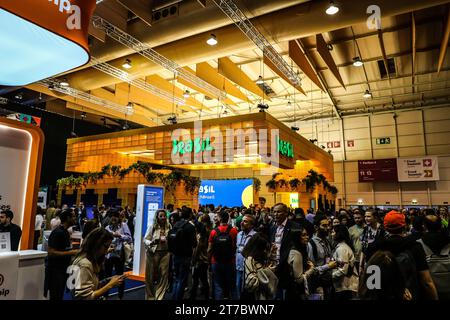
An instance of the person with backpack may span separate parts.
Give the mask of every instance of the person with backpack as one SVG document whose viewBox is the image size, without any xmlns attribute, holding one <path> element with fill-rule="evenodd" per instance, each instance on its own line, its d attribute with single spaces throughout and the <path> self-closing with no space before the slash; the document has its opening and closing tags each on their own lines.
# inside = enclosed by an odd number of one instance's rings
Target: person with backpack
<svg viewBox="0 0 450 320">
<path fill-rule="evenodd" d="M 181 211 L 181 219 L 177 222 L 175 224 L 168 235 L 168 249 L 173 255 L 173 268 L 175 279 L 173 294 L 173 300 L 182 300 L 183 298 L 187 281 L 190 271 L 191 263 L 194 249 L 197 245 L 197 238 L 195 226 L 190 221 L 192 214 L 192 209 L 185 207 Z"/>
<path fill-rule="evenodd" d="M 421 244 L 417 242 L 414 238 L 406 236 L 406 223 L 404 214 L 392 210 L 385 215 L 384 222 L 384 228 L 389 234 L 387 238 L 380 241 L 376 247 L 376 250 L 384 250 L 389 251 L 395 256 L 401 271 L 401 275 L 404 279 L 407 288 L 412 296 L 412 300 L 426 299 L 427 300 L 437 300 L 438 296 L 436 288 L 434 283 L 426 260 L 426 256 Z"/>
<path fill-rule="evenodd" d="M 170 230 L 170 225 L 167 218 L 166 212 L 163 208 L 156 211 L 154 224 L 149 229 L 144 239 L 144 243 L 146 248 L 146 270 L 145 274 L 146 290 L 146 294 L 147 300 L 162 300 L 169 286 L 169 268 L 170 254 L 168 251 L 167 237 Z"/>
<path fill-rule="evenodd" d="M 422 246 L 425 252 L 428 265 L 432 277 L 437 290 L 438 294 L 440 300 L 450 300 L 450 237 L 447 229 L 443 228 L 441 218 L 436 215 L 428 215 L 424 217 L 424 234 L 418 241 Z"/>
<path fill-rule="evenodd" d="M 308 254 L 309 260 L 311 260 L 318 272 L 311 278 L 310 287 L 310 294 L 315 293 L 322 296 L 326 300 L 330 299 L 332 295 L 333 284 L 332 281 L 332 269 L 337 267 L 336 261 L 332 261 L 332 248 L 329 239 L 329 228 L 330 222 L 327 216 L 322 213 L 317 213 L 314 217 L 315 234 L 310 240 L 308 244 Z"/>
<path fill-rule="evenodd" d="M 209 237 L 208 256 L 210 257 L 212 273 L 213 273 L 214 293 L 215 300 L 221 300 L 225 297 L 230 298 L 236 298 L 235 285 L 235 261 L 237 229 L 228 224 L 229 218 L 229 213 L 224 210 L 220 212 L 220 222 L 219 226 L 212 230 Z"/>
</svg>

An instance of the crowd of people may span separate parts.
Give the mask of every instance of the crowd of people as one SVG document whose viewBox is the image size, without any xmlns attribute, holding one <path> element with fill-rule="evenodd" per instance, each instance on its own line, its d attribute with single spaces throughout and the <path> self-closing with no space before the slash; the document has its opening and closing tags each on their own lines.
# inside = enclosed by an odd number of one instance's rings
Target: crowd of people
<svg viewBox="0 0 450 320">
<path fill-rule="evenodd" d="M 285 300 L 450 300 L 450 240 L 447 208 L 397 211 L 393 210 L 367 209 L 339 210 L 335 212 L 293 209 L 280 202 L 271 208 L 265 206 L 265 199 L 261 199 L 259 206 L 243 207 L 201 206 L 198 211 L 185 206 L 177 209 L 170 205 L 156 211 L 154 221 L 148 229 L 143 240 L 146 253 L 146 296 L 147 300 L 182 299 Z M 124 293 L 124 270 L 132 264 L 134 213 L 128 208 L 108 208 L 102 206 L 94 210 L 92 219 L 88 219 L 83 203 L 76 207 L 56 208 L 53 203 L 41 219 L 43 228 L 52 230 L 48 239 L 48 258 L 46 268 L 46 287 L 52 300 L 62 300 L 68 283 L 67 278 L 75 268 L 78 272 L 73 287 L 68 288 L 75 299 L 98 299 L 106 297 L 110 289 L 118 286 L 120 299 Z M 72 248 L 70 235 L 75 230 L 82 232 L 81 248 Z M 11 214 L 2 212 L 0 222 Z"/>
</svg>

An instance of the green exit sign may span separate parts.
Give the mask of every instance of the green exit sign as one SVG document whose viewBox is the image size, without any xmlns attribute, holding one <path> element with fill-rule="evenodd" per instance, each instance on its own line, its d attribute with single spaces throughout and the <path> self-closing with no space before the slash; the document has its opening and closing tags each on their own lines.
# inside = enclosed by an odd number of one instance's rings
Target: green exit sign
<svg viewBox="0 0 450 320">
<path fill-rule="evenodd" d="M 386 138 L 377 138 L 376 140 L 376 144 L 379 145 L 383 145 L 390 144 L 391 142 L 390 138 L 388 137 L 384 137 Z"/>
</svg>

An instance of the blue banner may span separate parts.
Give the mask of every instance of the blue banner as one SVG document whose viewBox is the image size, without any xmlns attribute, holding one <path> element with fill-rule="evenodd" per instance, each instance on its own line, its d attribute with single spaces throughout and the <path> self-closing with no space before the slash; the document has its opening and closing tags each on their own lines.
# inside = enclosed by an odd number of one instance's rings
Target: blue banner
<svg viewBox="0 0 450 320">
<path fill-rule="evenodd" d="M 144 203 L 143 210 L 142 229 L 142 233 L 144 236 L 148 226 L 152 224 L 155 216 L 155 214 L 158 209 L 164 209 L 164 189 L 161 187 L 145 186 L 144 191 Z"/>
<path fill-rule="evenodd" d="M 229 207 L 240 206 L 249 206 L 253 201 L 253 179 L 243 179 L 241 180 L 202 180 L 202 182 L 199 191 L 199 204 L 202 205 L 212 204 L 216 206 L 220 205 Z"/>
</svg>

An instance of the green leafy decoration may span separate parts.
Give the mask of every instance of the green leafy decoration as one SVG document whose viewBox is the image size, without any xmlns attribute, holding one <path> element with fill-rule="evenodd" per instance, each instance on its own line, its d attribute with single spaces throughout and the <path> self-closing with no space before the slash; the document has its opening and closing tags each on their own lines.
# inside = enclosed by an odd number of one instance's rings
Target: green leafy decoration
<svg viewBox="0 0 450 320">
<path fill-rule="evenodd" d="M 260 179 L 254 177 L 253 180 L 253 187 L 255 192 L 259 192 L 261 189 L 261 183 Z"/>
</svg>

